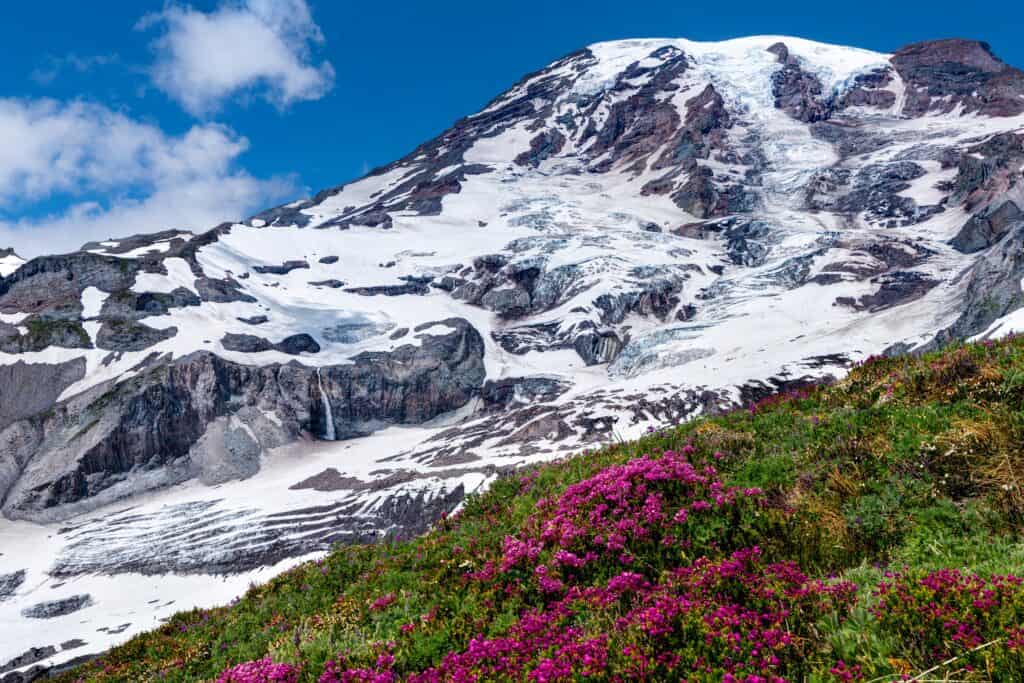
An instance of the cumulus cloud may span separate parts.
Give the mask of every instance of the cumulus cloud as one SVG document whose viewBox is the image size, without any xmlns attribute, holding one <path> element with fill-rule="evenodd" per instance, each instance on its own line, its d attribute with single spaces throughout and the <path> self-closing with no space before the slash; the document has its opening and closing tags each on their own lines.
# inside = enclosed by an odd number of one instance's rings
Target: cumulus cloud
<svg viewBox="0 0 1024 683">
<path fill-rule="evenodd" d="M 257 178 L 238 167 L 237 160 L 250 143 L 226 126 L 215 124 L 196 125 L 181 135 L 169 135 L 159 128 L 94 103 L 0 98 L 0 138 L 18 143 L 0 146 L 0 214 L 22 213 L 22 219 L 0 220 L 0 246 L 13 246 L 24 256 L 75 250 L 86 241 L 171 228 L 206 229 L 222 221 L 236 219 L 300 191 L 291 177 Z M 39 207 L 58 201 L 63 208 L 40 217 Z"/>
<path fill-rule="evenodd" d="M 334 71 L 329 62 L 314 63 L 313 48 L 325 40 L 304 0 L 243 0 L 223 3 L 215 10 L 206 14 L 186 5 L 168 4 L 162 12 L 148 15 L 137 24 L 141 30 L 156 29 L 162 32 L 154 43 L 156 60 L 151 73 L 155 84 L 193 115 L 202 116 L 216 111 L 227 98 L 238 95 L 262 97 L 281 109 L 297 101 L 320 99 L 333 87 Z"/>
</svg>

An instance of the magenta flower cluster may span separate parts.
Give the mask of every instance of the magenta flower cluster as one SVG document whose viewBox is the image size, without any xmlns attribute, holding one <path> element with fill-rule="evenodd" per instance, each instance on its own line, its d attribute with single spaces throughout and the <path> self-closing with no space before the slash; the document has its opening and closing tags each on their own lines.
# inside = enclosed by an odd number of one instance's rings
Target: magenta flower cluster
<svg viewBox="0 0 1024 683">
<path fill-rule="evenodd" d="M 411 639 L 430 629 L 434 614 L 398 628 L 398 642 L 381 644 L 372 661 L 347 662 L 343 656 L 327 663 L 318 683 L 465 683 L 500 679 L 552 683 L 594 678 L 610 680 L 714 680 L 726 683 L 780 683 L 804 680 L 816 670 L 817 625 L 828 615 L 844 618 L 856 601 L 856 587 L 848 582 L 812 580 L 792 562 L 769 562 L 761 549 L 723 531 L 736 527 L 737 519 L 761 518 L 762 491 L 724 486 L 713 467 L 694 463 L 692 447 L 645 457 L 606 469 L 566 489 L 560 497 L 542 500 L 516 536 L 509 536 L 483 567 L 467 568 L 460 579 L 479 588 L 492 606 L 513 595 L 529 605 L 501 635 L 479 634 L 426 669 L 395 662 Z M 951 569 L 924 574 L 890 574 L 878 588 L 874 613 L 877 628 L 900 644 L 900 651 L 914 662 L 934 662 L 958 656 L 958 666 L 971 666 L 974 650 L 995 641 L 1000 647 L 983 651 L 986 658 L 1024 681 L 1024 579 L 1012 576 L 981 577 Z M 298 670 L 266 659 L 226 669 L 217 683 L 297 682 Z M 860 681 L 870 677 L 856 661 L 825 664 L 834 681 Z M 390 592 L 367 604 L 368 612 L 383 613 L 395 608 L 396 596 Z"/>
<path fill-rule="evenodd" d="M 925 574 L 890 574 L 877 590 L 878 603 L 874 611 L 881 627 L 896 636 L 923 661 L 941 661 L 950 657 L 961 656 L 989 643 L 997 642 L 1005 657 L 1002 667 L 1024 666 L 1024 643 L 1021 617 L 1024 613 L 1024 578 L 1011 575 L 996 575 L 988 578 L 954 569 L 944 569 Z"/>
<path fill-rule="evenodd" d="M 447 655 L 439 666 L 408 677 L 409 683 L 426 683 L 513 680 L 553 683 L 613 675 L 619 680 L 678 680 L 698 674 L 699 678 L 748 683 L 779 683 L 807 657 L 803 649 L 807 634 L 793 628 L 809 627 L 823 615 L 850 607 L 856 590 L 851 584 L 811 581 L 791 563 L 766 564 L 758 548 L 743 549 L 720 561 L 701 559 L 689 567 L 675 570 L 657 584 L 638 573 L 625 571 L 599 586 L 570 588 L 562 599 L 525 613 L 504 637 L 474 638 L 464 651 Z"/>
<path fill-rule="evenodd" d="M 264 659 L 243 663 L 230 668 L 221 673 L 216 683 L 298 683 L 299 671 L 294 665 L 273 662 L 269 657 Z"/>
<path fill-rule="evenodd" d="M 587 574 L 584 570 L 592 564 L 631 566 L 637 556 L 657 554 L 661 549 L 688 548 L 691 544 L 692 528 L 702 515 L 721 515 L 724 508 L 757 503 L 761 490 L 724 487 L 712 466 L 697 467 L 689 461 L 694 449 L 688 445 L 680 452 L 669 451 L 658 457 L 646 456 L 603 470 L 594 476 L 571 486 L 557 500 L 543 499 L 520 535 L 505 537 L 500 568 L 502 574 L 514 570 L 528 572 L 542 593 L 557 594 Z"/>
</svg>

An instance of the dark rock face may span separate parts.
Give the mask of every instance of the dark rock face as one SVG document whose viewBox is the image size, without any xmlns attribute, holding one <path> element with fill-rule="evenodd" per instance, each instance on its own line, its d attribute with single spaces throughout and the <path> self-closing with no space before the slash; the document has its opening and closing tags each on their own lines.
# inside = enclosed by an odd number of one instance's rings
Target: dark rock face
<svg viewBox="0 0 1024 683">
<path fill-rule="evenodd" d="M 596 295 L 586 311 L 586 318 L 564 326 L 561 322 L 511 325 L 492 332 L 492 338 L 507 351 L 518 355 L 539 350 L 574 349 L 587 364 L 607 363 L 614 359 L 625 343 L 625 330 L 616 330 L 631 313 L 667 320 L 680 301 L 679 294 L 694 268 L 666 268 L 656 267 L 636 267 L 629 272 L 628 282 L 615 293 Z M 575 263 L 548 269 L 545 255 L 515 260 L 505 255 L 493 254 L 475 258 L 472 268 L 463 270 L 464 278 L 443 277 L 435 286 L 446 291 L 450 289 L 453 297 L 492 311 L 501 319 L 510 323 L 557 308 L 593 286 Z M 514 251 L 522 245 L 509 245 Z"/>
<path fill-rule="evenodd" d="M 1024 134 L 1002 133 L 990 137 L 982 142 L 967 148 L 965 153 L 947 161 L 947 165 L 957 165 L 957 174 L 949 188 L 952 200 L 963 204 L 966 210 L 971 211 L 986 208 L 1024 180 Z"/>
<path fill-rule="evenodd" d="M 257 301 L 255 297 L 244 293 L 240 284 L 233 280 L 225 280 L 201 277 L 195 281 L 195 286 L 202 301 L 208 301 L 216 303 L 230 303 L 234 302 L 253 303 Z"/>
<path fill-rule="evenodd" d="M 868 221 L 883 227 L 902 227 L 918 223 L 944 210 L 942 205 L 918 206 L 914 199 L 900 194 L 910 187 L 910 182 L 924 175 L 926 171 L 919 164 L 909 161 L 898 161 L 890 163 L 866 165 L 853 174 L 847 169 L 831 168 L 820 171 L 807 187 L 805 201 L 807 208 L 817 211 L 828 210 L 852 215 L 863 214 Z"/>
<path fill-rule="evenodd" d="M 274 344 L 267 339 L 253 335 L 245 334 L 227 333 L 221 340 L 221 344 L 226 350 L 244 353 L 257 353 L 273 350 Z"/>
<path fill-rule="evenodd" d="M 994 321 L 1024 305 L 1024 296 L 1020 284 L 1024 274 L 1024 225 L 1017 224 L 1001 241 L 980 256 L 957 280 L 966 289 L 962 306 L 963 311 L 953 325 L 938 334 L 934 343 L 938 344 L 979 334 L 987 330 Z"/>
<path fill-rule="evenodd" d="M 39 619 L 48 619 L 66 615 L 80 610 L 93 604 L 91 596 L 87 594 L 83 594 L 56 601 L 39 603 L 22 611 L 22 615 L 28 618 Z"/>
<path fill-rule="evenodd" d="M 0 431 L 11 423 L 49 409 L 64 390 L 85 376 L 86 362 L 83 357 L 59 364 L 28 364 L 22 361 L 9 365 L 0 366 Z"/>
<path fill-rule="evenodd" d="M 301 333 L 284 338 L 280 343 L 276 345 L 277 350 L 290 355 L 299 355 L 303 353 L 310 353 L 314 354 L 319 352 L 321 347 L 309 334 Z"/>
<path fill-rule="evenodd" d="M 155 252 L 160 253 L 166 248 L 169 253 L 177 253 L 186 243 L 191 236 L 183 231 L 173 230 L 165 230 L 147 234 L 138 234 L 118 239 L 116 245 L 104 244 L 96 242 L 89 242 L 81 247 L 81 251 L 102 251 L 108 254 L 126 254 L 130 252 L 144 251 L 148 247 L 153 247 Z M 157 243 L 167 243 L 156 247 Z"/>
<path fill-rule="evenodd" d="M 843 159 L 884 149 L 892 140 L 868 127 L 848 124 L 844 119 L 834 118 L 816 122 L 810 126 L 810 132 L 816 138 L 829 142 Z"/>
<path fill-rule="evenodd" d="M 995 244 L 1007 234 L 1019 226 L 1024 225 L 1024 212 L 1013 201 L 1007 201 L 996 208 L 980 212 L 971 217 L 954 238 L 950 241 L 951 245 L 959 251 L 966 254 L 977 252 L 985 249 Z"/>
<path fill-rule="evenodd" d="M 288 261 L 280 265 L 254 266 L 253 270 L 258 273 L 263 274 L 285 275 L 297 269 L 309 269 L 309 264 L 305 261 Z"/>
<path fill-rule="evenodd" d="M 169 293 L 138 293 L 131 290 L 125 290 L 111 294 L 104 302 L 100 314 L 100 318 L 128 318 L 136 320 L 147 317 L 165 315 L 169 313 L 171 309 L 192 306 L 199 306 L 201 302 L 200 298 L 190 290 L 180 287 Z"/>
<path fill-rule="evenodd" d="M 734 122 L 721 96 L 712 85 L 707 85 L 700 94 L 687 102 L 685 119 L 667 146 L 667 151 L 657 158 L 651 166 L 655 170 L 667 168 L 672 169 L 664 175 L 647 183 L 641 190 L 641 195 L 669 194 L 675 204 L 694 216 L 705 218 L 750 210 L 756 203 L 755 195 L 739 184 L 717 179 L 711 169 L 698 163 L 702 159 L 708 159 L 714 153 L 726 159 L 731 153 L 725 135 Z"/>
<path fill-rule="evenodd" d="M 862 296 L 855 300 L 848 297 L 840 297 L 836 299 L 836 304 L 851 307 L 857 310 L 866 310 L 872 312 L 876 312 L 911 302 L 922 297 L 931 289 L 939 284 L 937 280 L 917 272 L 896 271 L 879 279 L 880 287 L 875 293 Z"/>
<path fill-rule="evenodd" d="M 841 95 L 833 104 L 833 109 L 840 111 L 852 107 L 865 107 L 881 109 L 889 109 L 896 103 L 896 94 L 887 88 L 893 83 L 893 73 L 891 68 L 884 69 L 878 69 L 866 74 L 861 74 L 855 77 L 853 87 Z"/>
<path fill-rule="evenodd" d="M 680 117 L 675 108 L 666 100 L 659 98 L 659 93 L 678 91 L 679 85 L 674 81 L 688 69 L 688 60 L 680 50 L 669 48 L 658 56 L 659 64 L 642 67 L 637 63 L 630 65 L 620 77 L 621 82 L 647 75 L 648 79 L 634 94 L 611 105 L 607 118 L 600 130 L 592 127 L 583 132 L 583 141 L 593 137 L 594 141 L 587 154 L 594 160 L 610 152 L 602 167 L 591 167 L 598 171 L 605 170 L 613 165 L 625 165 L 642 160 L 661 147 L 664 140 L 672 135 L 680 126 Z M 598 106 L 600 102 L 594 102 L 593 106 Z"/>
<path fill-rule="evenodd" d="M 463 319 L 449 319 L 439 322 L 456 329 L 451 333 L 441 336 L 428 335 L 421 338 L 421 346 L 406 345 L 389 352 L 368 352 L 353 357 L 353 365 L 324 368 L 321 373 L 321 380 L 331 405 L 336 431 L 340 438 L 368 433 L 371 424 L 383 422 L 404 424 L 419 423 L 466 403 L 478 390 L 485 378 L 483 363 L 484 348 L 482 337 Z M 314 420 L 322 422 L 325 417 L 318 401 L 314 406 Z M 430 328 L 432 323 L 413 331 Z"/>
<path fill-rule="evenodd" d="M 614 332 L 587 332 L 576 337 L 572 346 L 588 366 L 608 363 L 615 359 L 624 346 L 622 342 Z"/>
<path fill-rule="evenodd" d="M 516 377 L 497 380 L 488 380 L 484 385 L 481 391 L 481 397 L 484 402 L 485 410 L 491 412 L 504 410 L 515 404 L 550 401 L 565 393 L 570 387 L 567 383 L 555 379 L 542 377 Z"/>
<path fill-rule="evenodd" d="M 824 100 L 822 84 L 816 76 L 804 71 L 797 60 L 790 55 L 787 47 L 782 43 L 777 43 L 769 48 L 783 65 L 781 69 L 775 72 L 772 77 L 772 92 L 775 99 L 775 107 L 784 111 L 792 117 L 807 124 L 828 118 L 831 113 L 831 106 Z"/>
<path fill-rule="evenodd" d="M 264 338 L 253 335 L 228 333 L 221 340 L 222 345 L 226 350 L 247 353 L 257 353 L 274 350 L 291 355 L 299 355 L 303 353 L 318 353 L 322 347 L 309 335 L 304 333 L 290 336 L 275 344 Z"/>
<path fill-rule="evenodd" d="M 25 570 L 19 570 L 15 572 L 0 575 L 0 603 L 12 596 L 24 582 L 26 574 Z"/>
<path fill-rule="evenodd" d="M 46 317 L 42 315 L 33 315 L 26 319 L 23 324 L 27 331 L 21 334 L 15 326 L 0 323 L 0 351 L 13 354 L 41 351 L 50 346 L 75 349 L 85 349 L 92 348 L 92 342 L 80 323 L 76 320 Z"/>
<path fill-rule="evenodd" d="M 429 291 L 430 278 L 407 277 L 405 284 L 359 287 L 354 287 L 346 289 L 345 291 L 364 296 L 400 296 L 412 294 L 419 295 L 426 295 Z"/>
<path fill-rule="evenodd" d="M 329 255 L 319 259 L 319 263 L 328 265 L 336 263 L 339 261 L 339 257 L 335 255 Z"/>
<path fill-rule="evenodd" d="M 81 310 L 80 300 L 82 291 L 91 286 L 106 292 L 118 291 L 130 288 L 141 266 L 139 261 L 94 254 L 87 252 L 78 252 L 62 256 L 50 256 L 33 259 L 6 278 L 0 279 L 0 312 L 48 314 L 52 316 L 79 314 Z"/>
<path fill-rule="evenodd" d="M 419 346 L 406 345 L 389 352 L 362 353 L 343 366 L 321 368 L 319 381 L 315 370 L 298 364 L 259 366 L 239 365 L 202 351 L 170 362 L 156 358 L 133 377 L 118 384 L 101 385 L 65 401 L 45 412 L 19 420 L 0 432 L 0 442 L 13 462 L 14 477 L 8 477 L 3 511 L 10 517 L 57 517 L 82 509 L 116 498 L 193 477 L 208 464 L 208 453 L 224 448 L 224 439 L 245 438 L 216 426 L 230 415 L 249 423 L 258 441 L 250 444 L 258 452 L 296 438 L 303 433 L 325 434 L 321 386 L 328 396 L 337 434 L 342 438 L 369 433 L 386 423 L 419 423 L 467 403 L 484 382 L 483 341 L 474 328 L 461 318 L 440 321 L 455 330 L 443 335 L 422 335 Z M 316 342 L 300 334 L 281 343 L 296 352 L 309 351 Z M 277 422 L 265 418 L 264 412 L 274 412 Z"/>
<path fill-rule="evenodd" d="M 333 289 L 337 289 L 345 286 L 346 283 L 343 281 L 335 279 L 326 279 L 328 280 L 316 281 L 311 281 L 309 284 L 313 286 L 321 287 L 325 287 Z"/>
<path fill-rule="evenodd" d="M 710 221 L 692 226 L 685 226 L 675 232 L 680 235 L 699 239 L 709 239 L 716 237 L 724 240 L 726 255 L 733 264 L 748 267 L 757 267 L 764 264 L 770 250 L 769 242 L 772 231 L 770 225 L 761 220 L 734 216 L 725 219 Z"/>
<path fill-rule="evenodd" d="M 1007 65 L 994 56 L 987 43 L 958 39 L 951 39 L 912 44 L 897 51 L 892 58 L 892 64 L 907 86 L 903 114 L 911 116 L 920 116 L 933 111 L 948 112 L 962 104 L 965 113 L 979 113 L 990 116 L 1014 116 L 1024 112 L 1024 73 Z"/>
<path fill-rule="evenodd" d="M 135 321 L 122 319 L 112 319 L 104 322 L 96 336 L 96 346 L 101 349 L 113 351 L 141 351 L 173 337 L 177 334 L 177 327 L 171 327 L 164 329 L 157 329 Z"/>
<path fill-rule="evenodd" d="M 238 320 L 244 323 L 255 326 L 263 324 L 269 321 L 268 317 L 264 315 L 256 315 L 258 316 L 244 317 L 239 317 Z"/>
<path fill-rule="evenodd" d="M 6 673 L 14 669 L 23 667 L 47 659 L 59 651 L 53 646 L 33 647 L 7 662 L 0 665 L 0 674 Z M 35 667 L 36 671 L 23 674 L 15 673 L 0 679 L 1 683 L 20 683 L 42 679 L 47 677 L 40 667 Z"/>
<path fill-rule="evenodd" d="M 543 161 L 559 153 L 565 144 L 565 137 L 557 131 L 545 131 L 531 139 L 529 151 L 521 153 L 515 160 L 518 165 L 536 167 Z"/>
</svg>

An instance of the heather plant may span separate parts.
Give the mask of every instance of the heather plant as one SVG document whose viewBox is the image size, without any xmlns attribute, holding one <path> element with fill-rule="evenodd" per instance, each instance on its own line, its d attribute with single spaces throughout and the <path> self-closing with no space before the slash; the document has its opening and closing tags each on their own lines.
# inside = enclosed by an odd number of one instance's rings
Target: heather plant
<svg viewBox="0 0 1024 683">
<path fill-rule="evenodd" d="M 701 680 L 780 681 L 785 674 L 796 680 L 808 669 L 810 635 L 816 621 L 824 615 L 848 610 L 857 589 L 851 584 L 808 580 L 793 563 L 765 564 L 759 548 L 741 549 L 722 561 L 700 559 L 690 566 L 669 572 L 660 583 L 652 583 L 643 576 L 627 570 L 600 586 L 569 589 L 564 598 L 543 608 L 531 609 L 501 638 L 472 640 L 464 651 L 446 656 L 439 666 L 408 678 L 413 683 L 477 680 L 573 681 L 581 679 L 674 680 L 697 675 Z"/>
<path fill-rule="evenodd" d="M 995 575 L 987 578 L 955 569 L 943 569 L 934 572 L 907 571 L 890 575 L 878 587 L 876 605 L 873 610 L 879 632 L 889 635 L 899 643 L 899 652 L 911 671 L 933 668 L 936 677 L 968 677 L 975 673 L 979 679 L 998 681 L 1024 681 L 1024 578 L 1014 575 Z"/>
<path fill-rule="evenodd" d="M 289 664 L 281 664 L 273 662 L 269 657 L 259 660 L 236 665 L 224 671 L 217 679 L 217 683 L 297 683 L 299 675 L 298 668 Z"/>
<path fill-rule="evenodd" d="M 533 584 L 543 593 L 561 593 L 566 587 L 637 565 L 639 571 L 651 573 L 683 563 L 696 552 L 707 557 L 738 548 L 762 536 L 758 527 L 761 489 L 724 486 L 712 465 L 696 466 L 689 461 L 696 449 L 687 443 L 679 452 L 667 451 L 657 456 L 647 455 L 603 470 L 591 477 L 568 487 L 558 498 L 542 499 L 519 535 L 504 538 L 500 571 L 507 578 Z"/>
</svg>

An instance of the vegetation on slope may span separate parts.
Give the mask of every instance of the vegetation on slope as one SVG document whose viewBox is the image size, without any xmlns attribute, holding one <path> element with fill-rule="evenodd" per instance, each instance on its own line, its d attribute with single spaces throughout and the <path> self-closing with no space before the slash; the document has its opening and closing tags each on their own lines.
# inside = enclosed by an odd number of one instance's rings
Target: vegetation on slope
<svg viewBox="0 0 1024 683">
<path fill-rule="evenodd" d="M 954 347 L 927 356 L 869 360 L 836 385 L 778 397 L 727 415 L 705 418 L 503 479 L 423 537 L 394 544 L 344 547 L 253 589 L 233 606 L 179 614 L 157 631 L 143 634 L 61 679 L 92 681 L 518 681 L 635 680 L 746 681 L 1024 680 L 1024 542 L 1024 490 L 1024 339 Z"/>
</svg>

